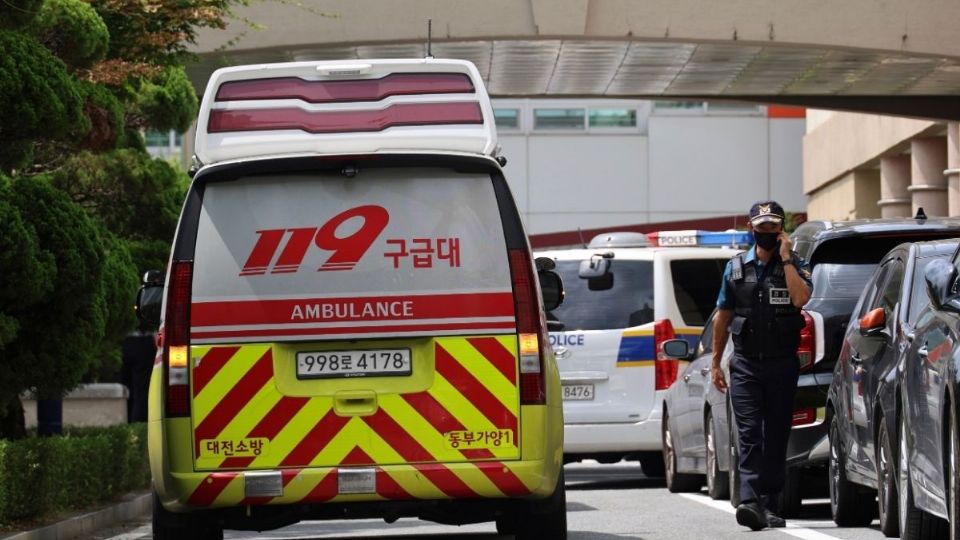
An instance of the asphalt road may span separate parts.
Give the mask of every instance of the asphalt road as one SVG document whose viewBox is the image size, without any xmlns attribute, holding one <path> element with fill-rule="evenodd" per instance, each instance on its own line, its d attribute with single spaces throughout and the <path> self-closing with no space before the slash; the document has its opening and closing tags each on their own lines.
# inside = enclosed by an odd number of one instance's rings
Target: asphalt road
<svg viewBox="0 0 960 540">
<path fill-rule="evenodd" d="M 713 501 L 704 494 L 670 494 L 661 481 L 644 477 L 636 463 L 605 465 L 585 463 L 568 465 L 566 469 L 569 540 L 604 540 L 627 539 L 660 540 L 697 540 L 701 539 L 774 540 L 797 538 L 809 540 L 876 540 L 884 538 L 875 521 L 871 528 L 837 528 L 830 518 L 829 505 L 827 500 L 805 501 L 802 517 L 789 521 L 786 529 L 769 529 L 755 533 L 736 524 L 729 501 Z M 433 540 L 469 539 L 474 540 L 506 540 L 512 537 L 498 535 L 492 523 L 463 526 L 444 526 L 412 519 L 402 519 L 389 525 L 379 520 L 307 522 L 264 533 L 226 531 L 225 540 L 250 540 L 353 539 L 372 538 L 396 540 L 428 539 Z M 151 538 L 149 524 L 145 522 L 96 536 L 96 540 L 142 540 Z"/>
</svg>

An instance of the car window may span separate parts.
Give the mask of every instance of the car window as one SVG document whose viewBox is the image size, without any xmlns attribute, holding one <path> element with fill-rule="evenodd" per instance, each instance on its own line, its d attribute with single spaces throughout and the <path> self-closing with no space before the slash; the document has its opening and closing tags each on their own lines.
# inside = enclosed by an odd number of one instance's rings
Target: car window
<svg viewBox="0 0 960 540">
<path fill-rule="evenodd" d="M 814 266 L 812 274 L 813 289 L 812 296 L 819 298 L 846 298 L 857 299 L 863 291 L 864 285 L 870 278 L 876 268 L 877 264 L 872 262 L 870 263 L 822 263 Z"/>
<path fill-rule="evenodd" d="M 698 346 L 696 350 L 696 355 L 699 356 L 708 353 L 712 351 L 712 335 L 714 326 L 712 317 L 708 317 L 700 337 Z"/>
<path fill-rule="evenodd" d="M 688 260 L 675 260 L 670 263 L 675 298 L 684 323 L 690 326 L 703 326 L 715 306 L 727 260 L 723 259 L 692 259 Z"/>
<path fill-rule="evenodd" d="M 619 260 L 613 259 L 609 268 L 613 276 L 613 286 L 606 290 L 589 290 L 587 280 L 579 277 L 580 260 L 557 261 L 556 270 L 563 280 L 565 295 L 563 304 L 548 314 L 548 320 L 559 322 L 564 330 L 620 329 L 652 322 L 654 318 L 653 261 Z"/>
<path fill-rule="evenodd" d="M 888 328 L 892 327 L 896 307 L 900 300 L 904 274 L 904 264 L 900 259 L 890 261 L 886 266 L 890 268 L 887 274 L 887 278 L 882 291 L 878 299 L 877 306 L 884 309 L 886 319 Z"/>
<path fill-rule="evenodd" d="M 859 302 L 853 312 L 857 320 L 860 319 L 869 311 L 873 309 L 874 301 L 877 296 L 878 291 L 882 285 L 885 279 L 888 267 L 885 266 L 877 268 L 871 278 L 867 281 L 860 297 Z"/>
</svg>

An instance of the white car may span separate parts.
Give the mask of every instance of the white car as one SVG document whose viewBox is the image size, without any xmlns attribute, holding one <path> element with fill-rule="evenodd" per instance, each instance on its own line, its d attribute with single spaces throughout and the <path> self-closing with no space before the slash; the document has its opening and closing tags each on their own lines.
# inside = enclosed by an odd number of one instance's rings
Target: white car
<svg viewBox="0 0 960 540">
<path fill-rule="evenodd" d="M 683 231 L 685 235 L 652 233 L 653 242 L 641 233 L 605 233 L 594 238 L 586 248 L 543 251 L 536 256 L 553 258 L 565 285 L 565 303 L 548 314 L 549 338 L 559 362 L 564 402 L 564 460 L 594 459 L 609 464 L 624 459 L 639 459 L 647 476 L 663 476 L 664 468 L 661 452 L 661 423 L 663 395 L 676 378 L 680 361 L 657 357 L 661 342 L 671 339 L 686 339 L 695 346 L 705 321 L 714 308 L 726 262 L 739 251 L 733 247 L 699 247 L 697 231 Z M 706 233 L 723 235 L 726 244 L 743 244 L 747 233 Z"/>
</svg>

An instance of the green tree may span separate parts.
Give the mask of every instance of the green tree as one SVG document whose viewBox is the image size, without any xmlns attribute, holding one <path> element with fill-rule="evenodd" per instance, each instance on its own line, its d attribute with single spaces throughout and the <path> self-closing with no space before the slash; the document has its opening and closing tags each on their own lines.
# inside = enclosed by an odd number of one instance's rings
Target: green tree
<svg viewBox="0 0 960 540">
<path fill-rule="evenodd" d="M 0 100 L 5 104 L 0 109 L 0 171 L 9 172 L 26 167 L 31 163 L 35 142 L 39 140 L 61 140 L 84 135 L 89 129 L 90 124 L 82 109 L 83 102 L 78 83 L 67 71 L 65 65 L 30 35 L 18 31 L 0 30 L 0 93 Z"/>
</svg>

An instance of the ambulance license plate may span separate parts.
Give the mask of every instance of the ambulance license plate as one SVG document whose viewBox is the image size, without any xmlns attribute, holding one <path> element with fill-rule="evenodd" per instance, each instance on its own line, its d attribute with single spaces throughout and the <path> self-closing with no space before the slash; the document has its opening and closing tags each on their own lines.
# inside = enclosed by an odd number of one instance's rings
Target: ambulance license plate
<svg viewBox="0 0 960 540">
<path fill-rule="evenodd" d="M 562 399 L 566 401 L 583 400 L 594 400 L 594 384 L 570 384 L 562 386 Z"/>
<path fill-rule="evenodd" d="M 366 350 L 338 350 L 297 352 L 297 377 L 301 379 L 322 378 L 337 378 L 379 376 L 402 376 L 411 374 L 412 370 L 410 349 L 370 349 Z"/>
</svg>

